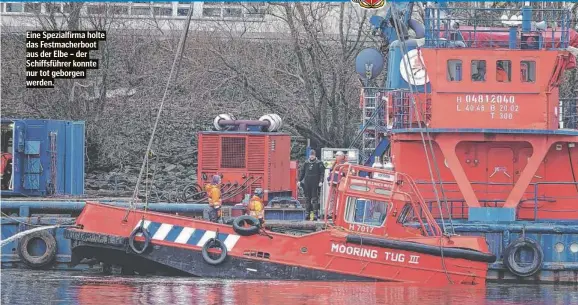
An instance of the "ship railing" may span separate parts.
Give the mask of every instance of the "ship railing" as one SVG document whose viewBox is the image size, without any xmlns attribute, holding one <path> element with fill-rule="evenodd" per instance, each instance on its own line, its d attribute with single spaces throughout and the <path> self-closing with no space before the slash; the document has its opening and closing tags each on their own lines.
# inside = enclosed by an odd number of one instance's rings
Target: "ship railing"
<svg viewBox="0 0 578 305">
<path fill-rule="evenodd" d="M 517 207 L 518 213 L 523 210 L 527 210 L 532 209 L 532 219 L 525 217 L 522 219 L 536 221 L 540 219 L 539 212 L 542 211 L 553 213 L 566 213 L 570 210 L 563 210 L 541 209 L 544 204 L 552 203 L 562 201 L 574 201 L 578 202 L 578 181 L 567 181 L 565 182 L 540 182 L 530 183 L 525 192 Z M 469 206 L 464 199 L 455 197 L 461 196 L 461 192 L 458 188 L 456 182 L 443 182 L 446 199 L 440 198 L 439 202 L 442 207 L 438 206 L 438 200 L 428 197 L 425 200 L 428 209 L 435 218 L 442 218 L 446 219 L 450 217 L 457 219 L 468 219 Z M 475 191 L 480 190 L 478 193 L 484 193 L 484 197 L 501 198 L 499 199 L 477 199 L 481 207 L 503 207 L 505 200 L 510 193 L 513 183 L 502 183 L 470 182 Z M 421 193 L 433 192 L 431 186 L 431 182 L 421 181 L 416 181 Z M 553 196 L 548 194 L 557 194 L 561 193 L 559 188 L 573 188 L 576 195 L 572 196 L 558 195 Z M 489 190 L 493 187 L 499 190 Z M 438 193 L 442 192 L 438 186 Z M 572 213 L 577 209 L 571 209 Z"/>
<path fill-rule="evenodd" d="M 423 96 L 412 98 L 412 93 L 406 89 L 401 89 L 397 90 L 390 91 L 390 99 L 392 99 L 392 110 L 391 117 L 393 118 L 389 126 L 395 129 L 418 127 L 428 124 L 431 119 L 431 101 L 428 97 L 423 98 Z"/>
<path fill-rule="evenodd" d="M 524 7 L 519 10 L 513 9 L 491 8 L 450 8 L 446 9 L 434 8 L 426 8 L 424 22 L 425 28 L 425 47 L 436 48 L 452 48 L 456 47 L 477 48 L 541 49 L 564 49 L 568 47 L 570 39 L 571 13 L 569 9 L 533 9 L 529 7 Z"/>
<path fill-rule="evenodd" d="M 559 129 L 578 129 L 578 97 L 575 98 L 561 98 L 559 108 L 557 109 L 559 113 Z"/>
</svg>

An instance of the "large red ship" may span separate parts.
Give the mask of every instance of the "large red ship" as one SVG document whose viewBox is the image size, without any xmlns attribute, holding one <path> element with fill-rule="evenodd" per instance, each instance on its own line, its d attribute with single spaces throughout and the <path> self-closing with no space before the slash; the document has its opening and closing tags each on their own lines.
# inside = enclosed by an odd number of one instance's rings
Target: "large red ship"
<svg viewBox="0 0 578 305">
<path fill-rule="evenodd" d="M 578 198 L 577 106 L 577 92 L 559 93 L 565 71 L 576 68 L 578 35 L 571 25 L 571 11 L 562 7 L 542 8 L 525 3 L 520 9 L 500 9 L 477 7 L 451 8 L 444 2 L 425 10 L 425 27 L 412 19 L 414 3 L 394 3 L 384 17 L 374 16 L 371 21 L 376 32 L 383 36 L 388 45 L 387 78 L 385 86 L 374 82 L 385 62 L 378 51 L 369 49 L 357 59 L 357 69 L 366 86 L 363 91 L 364 125 L 361 134 L 367 165 L 377 156 L 392 162 L 396 169 L 413 177 L 435 217 L 447 232 L 485 236 L 492 251 L 501 259 L 490 266 L 488 278 L 496 280 L 535 281 L 575 283 L 578 269 L 578 210 L 576 204 Z M 416 36 L 408 38 L 408 28 L 412 29 Z"/>
</svg>

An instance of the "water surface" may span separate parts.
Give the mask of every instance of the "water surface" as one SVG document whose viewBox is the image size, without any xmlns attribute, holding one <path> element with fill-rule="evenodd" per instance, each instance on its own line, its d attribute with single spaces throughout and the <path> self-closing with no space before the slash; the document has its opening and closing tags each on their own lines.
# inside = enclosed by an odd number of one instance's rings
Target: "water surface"
<svg viewBox="0 0 578 305">
<path fill-rule="evenodd" d="M 548 285 L 524 285 L 488 283 L 486 287 L 449 286 L 437 288 L 385 283 L 332 283 L 316 282 L 240 281 L 187 278 L 183 277 L 115 276 L 89 275 L 77 272 L 37 271 L 8 269 L 1 272 L 1 304 L 14 305 L 27 304 L 90 304 L 101 305 L 166 304 L 190 305 L 197 304 L 248 304 L 252 305 L 263 304 L 279 305 L 286 304 L 296 305 L 305 304 L 323 305 L 414 304 L 424 305 L 433 304 L 454 304 L 458 305 L 481 304 L 522 305 L 543 304 L 578 304 L 578 286 Z"/>
</svg>

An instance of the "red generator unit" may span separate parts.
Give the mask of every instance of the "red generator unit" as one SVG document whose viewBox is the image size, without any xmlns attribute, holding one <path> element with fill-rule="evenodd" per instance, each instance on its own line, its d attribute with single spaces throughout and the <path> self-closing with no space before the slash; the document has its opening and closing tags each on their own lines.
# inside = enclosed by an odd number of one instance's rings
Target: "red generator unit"
<svg viewBox="0 0 578 305">
<path fill-rule="evenodd" d="M 224 204 L 234 204 L 242 202 L 246 194 L 252 194 L 256 188 L 262 188 L 264 193 L 264 201 L 267 202 L 276 197 L 290 197 L 292 193 L 290 179 L 290 167 L 291 135 L 273 132 L 243 131 L 208 131 L 198 133 L 198 162 L 197 181 L 202 187 L 211 181 L 212 176 L 216 174 L 222 176 L 222 198 Z"/>
</svg>

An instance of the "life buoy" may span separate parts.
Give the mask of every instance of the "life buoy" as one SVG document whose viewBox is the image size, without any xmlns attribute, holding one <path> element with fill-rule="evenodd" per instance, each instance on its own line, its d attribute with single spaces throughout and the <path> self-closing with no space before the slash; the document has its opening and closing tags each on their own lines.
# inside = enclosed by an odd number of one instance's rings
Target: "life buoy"
<svg viewBox="0 0 578 305">
<path fill-rule="evenodd" d="M 503 260 L 504 264 L 508 269 L 512 273 L 520 277 L 527 277 L 532 275 L 539 271 L 541 267 L 543 260 L 543 252 L 541 248 L 538 243 L 531 239 L 527 238 L 520 238 L 510 244 L 505 250 L 503 256 Z M 530 264 L 526 266 L 522 266 L 517 262 L 515 260 L 516 253 L 523 247 L 529 248 L 533 253 L 533 260 Z"/>
<path fill-rule="evenodd" d="M 132 251 L 133 251 L 138 254 L 141 254 L 145 252 L 149 245 L 151 240 L 151 236 L 147 229 L 142 226 L 138 226 L 140 227 L 135 228 L 131 234 L 129 238 L 129 245 Z M 142 234 L 145 239 L 144 245 L 143 246 L 141 250 L 137 249 L 134 243 L 136 235 L 142 232 Z"/>
<path fill-rule="evenodd" d="M 202 256 L 205 261 L 206 262 L 211 265 L 216 265 L 220 264 L 224 261 L 227 256 L 228 252 L 226 247 L 222 241 L 215 238 L 210 238 L 204 245 L 202 249 Z M 208 250 L 212 248 L 216 248 L 221 250 L 221 252 L 218 258 L 212 258 L 209 254 Z"/>
<path fill-rule="evenodd" d="M 56 256 L 57 250 L 57 245 L 56 240 L 53 235 L 46 231 L 37 231 L 24 236 L 21 238 L 18 244 L 18 254 L 21 260 L 27 265 L 32 268 L 41 268 L 53 262 Z M 46 246 L 46 250 L 42 255 L 38 256 L 33 255 L 28 252 L 28 247 L 30 242 L 35 239 L 40 239 L 44 242 Z"/>
<path fill-rule="evenodd" d="M 233 222 L 233 227 L 234 231 L 240 235 L 244 236 L 248 236 L 253 235 L 258 233 L 260 229 L 260 223 L 258 219 L 254 217 L 247 215 L 243 215 L 236 218 Z M 247 223 L 250 227 L 244 227 Z"/>
</svg>

